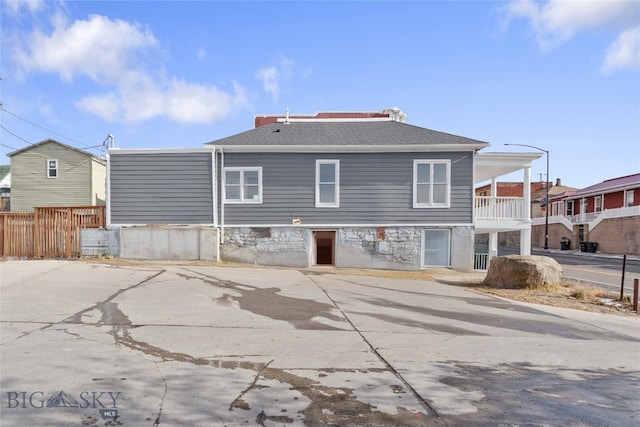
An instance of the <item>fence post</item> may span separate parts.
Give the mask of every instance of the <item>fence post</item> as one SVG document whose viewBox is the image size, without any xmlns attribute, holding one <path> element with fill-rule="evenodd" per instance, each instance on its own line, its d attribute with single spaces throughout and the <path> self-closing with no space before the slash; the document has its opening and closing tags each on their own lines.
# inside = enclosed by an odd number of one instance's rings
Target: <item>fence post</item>
<svg viewBox="0 0 640 427">
<path fill-rule="evenodd" d="M 625 253 L 623 256 L 622 273 L 621 284 L 620 297 L 620 301 L 622 301 L 624 296 L 624 283 L 625 277 L 626 263 L 626 259 L 627 255 Z"/>
<path fill-rule="evenodd" d="M 66 258 L 71 258 L 71 252 L 72 238 L 71 234 L 72 224 L 72 210 L 71 208 L 67 208 L 66 229 L 66 241 L 65 254 Z"/>
<path fill-rule="evenodd" d="M 3 214 L 1 215 L 2 219 L 2 231 L 3 235 L 2 236 L 2 254 L 0 255 L 4 256 L 8 253 L 7 230 L 7 219 L 8 215 Z"/>
<path fill-rule="evenodd" d="M 34 208 L 33 225 L 33 232 L 34 258 L 41 258 L 40 232 L 40 226 L 39 215 L 40 209 L 37 207 Z"/>
<path fill-rule="evenodd" d="M 634 297 L 633 304 L 633 308 L 636 313 L 638 313 L 639 309 L 638 305 L 639 283 L 640 279 L 636 278 L 634 280 L 634 288 L 633 299 Z"/>
</svg>

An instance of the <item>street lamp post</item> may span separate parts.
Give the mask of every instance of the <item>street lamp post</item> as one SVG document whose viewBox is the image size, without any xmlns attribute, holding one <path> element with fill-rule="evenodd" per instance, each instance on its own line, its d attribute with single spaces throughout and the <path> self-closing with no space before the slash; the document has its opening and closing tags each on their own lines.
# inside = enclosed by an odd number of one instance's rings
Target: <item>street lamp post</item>
<svg viewBox="0 0 640 427">
<path fill-rule="evenodd" d="M 549 249 L 548 245 L 549 231 L 549 202 L 550 204 L 549 195 L 549 150 L 545 150 L 541 148 L 535 146 L 523 144 L 504 144 L 510 146 L 519 146 L 532 148 L 540 151 L 546 153 L 546 181 L 545 185 L 546 189 L 545 215 L 545 239 L 544 248 L 545 250 Z"/>
</svg>

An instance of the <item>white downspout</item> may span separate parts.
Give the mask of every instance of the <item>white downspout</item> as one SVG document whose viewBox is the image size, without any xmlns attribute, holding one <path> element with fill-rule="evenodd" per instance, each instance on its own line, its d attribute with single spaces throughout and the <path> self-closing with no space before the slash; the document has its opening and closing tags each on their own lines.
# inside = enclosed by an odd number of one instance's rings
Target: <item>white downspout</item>
<svg viewBox="0 0 640 427">
<path fill-rule="evenodd" d="M 220 240 L 221 244 L 224 244 L 224 228 L 225 210 L 224 185 L 225 181 L 224 164 L 224 152 L 221 146 L 220 148 L 221 158 L 221 179 L 222 183 L 221 194 L 221 199 L 220 203 L 221 207 L 220 218 L 220 225 L 221 233 Z"/>
<path fill-rule="evenodd" d="M 105 195 L 106 201 L 105 199 L 106 204 L 105 213 L 106 227 L 108 228 L 111 224 L 111 209 L 110 202 L 111 204 L 110 185 L 110 156 L 107 152 L 106 159 L 106 170 Z"/>
<path fill-rule="evenodd" d="M 488 258 L 489 264 L 491 259 L 498 256 L 498 231 L 493 231 L 489 233 L 488 254 Z M 490 212 L 496 212 L 497 198 L 497 179 L 495 176 L 491 178 L 491 184 L 490 188 L 491 196 L 489 204 Z"/>
<path fill-rule="evenodd" d="M 524 221 L 528 222 L 529 224 L 528 228 L 520 231 L 520 255 L 531 255 L 531 183 L 530 173 L 531 166 L 527 166 L 524 168 L 523 187 L 523 201 L 524 205 L 523 209 Z"/>
<path fill-rule="evenodd" d="M 217 181 L 216 166 L 217 160 L 216 151 L 216 147 L 213 147 L 212 156 L 212 165 L 211 169 L 212 177 L 212 194 L 213 222 L 214 226 L 218 227 L 218 215 L 217 208 L 218 204 L 217 193 Z"/>
</svg>

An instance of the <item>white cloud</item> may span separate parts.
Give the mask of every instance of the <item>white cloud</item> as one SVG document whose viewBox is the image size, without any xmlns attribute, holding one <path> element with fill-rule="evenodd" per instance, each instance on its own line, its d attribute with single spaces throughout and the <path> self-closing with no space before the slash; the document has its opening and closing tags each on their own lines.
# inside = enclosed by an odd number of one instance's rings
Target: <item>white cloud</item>
<svg viewBox="0 0 640 427">
<path fill-rule="evenodd" d="M 199 85 L 176 79 L 159 84 L 152 81 L 143 75 L 134 75 L 125 78 L 126 82 L 119 88 L 118 93 L 109 92 L 105 94 L 87 96 L 76 103 L 77 107 L 97 115 L 107 121 L 135 122 L 159 116 L 163 116 L 174 122 L 187 123 L 209 123 L 222 120 L 228 117 L 233 110 L 248 107 L 243 89 L 234 82 L 234 88 L 233 93 L 224 92 L 214 86 Z"/>
<path fill-rule="evenodd" d="M 105 93 L 85 96 L 75 102 L 77 107 L 109 121 L 134 122 L 162 116 L 176 122 L 189 123 L 208 123 L 224 119 L 235 109 L 247 107 L 243 89 L 234 82 L 233 91 L 224 91 L 212 85 L 190 83 L 184 80 L 167 79 L 157 72 L 151 72 L 145 69 L 145 59 L 160 55 L 152 55 L 159 49 L 157 40 L 149 30 L 122 20 L 112 20 L 104 16 L 94 15 L 85 20 L 77 20 L 69 24 L 59 17 L 53 20 L 54 29 L 48 35 L 36 29 L 25 41 L 25 47 L 14 55 L 15 63 L 25 74 L 39 72 L 58 74 L 63 81 L 71 82 L 79 76 L 87 77 L 100 86 L 108 88 Z M 203 51 L 198 56 L 207 54 Z"/>
<path fill-rule="evenodd" d="M 20 14 L 23 9 L 30 13 L 36 13 L 42 10 L 45 4 L 44 0 L 4 0 L 3 3 L 5 10 L 10 14 L 15 16 Z"/>
<path fill-rule="evenodd" d="M 640 70 L 640 26 L 638 26 L 627 30 L 620 34 L 616 40 L 609 48 L 606 55 L 603 66 L 603 71 L 608 73 L 618 69 L 630 68 Z"/>
<path fill-rule="evenodd" d="M 280 89 L 279 76 L 280 74 L 278 70 L 274 65 L 270 67 L 260 68 L 257 73 L 258 77 L 262 82 L 264 90 L 272 95 L 273 99 L 276 100 L 278 99 Z"/>
<path fill-rule="evenodd" d="M 625 37 L 621 43 L 625 45 L 617 48 L 613 45 L 619 45 L 620 39 L 625 32 L 640 23 L 640 10 L 637 0 L 595 0 L 591 1 L 575 0 L 553 0 L 547 1 L 524 0 L 509 2 L 503 10 L 506 25 L 510 24 L 514 19 L 523 18 L 529 21 L 534 32 L 536 41 L 543 50 L 548 50 L 556 47 L 582 32 L 597 30 L 606 30 L 619 34 L 615 43 L 609 47 L 609 55 L 614 50 L 624 50 L 632 42 Z M 616 67 L 621 68 L 627 66 L 620 61 Z M 635 61 L 626 61 L 625 64 L 633 64 Z"/>
<path fill-rule="evenodd" d="M 283 86 L 293 78 L 295 69 L 295 61 L 282 55 L 274 60 L 275 64 L 265 67 L 260 68 L 257 73 L 257 77 L 262 83 L 264 91 L 271 94 L 274 100 L 277 100 L 279 96 Z M 310 73 L 310 69 L 306 69 L 303 74 L 303 78 L 307 78 Z"/>
<path fill-rule="evenodd" d="M 68 82 L 78 75 L 85 75 L 100 83 L 112 83 L 122 71 L 128 67 L 134 52 L 157 46 L 157 42 L 151 33 L 122 20 L 111 20 L 103 16 L 93 15 L 87 20 L 79 20 L 66 27 L 63 22 L 59 22 L 50 36 L 36 30 L 31 36 L 26 50 L 19 53 L 16 58 L 18 65 L 27 72 L 40 71 L 57 73 Z"/>
</svg>

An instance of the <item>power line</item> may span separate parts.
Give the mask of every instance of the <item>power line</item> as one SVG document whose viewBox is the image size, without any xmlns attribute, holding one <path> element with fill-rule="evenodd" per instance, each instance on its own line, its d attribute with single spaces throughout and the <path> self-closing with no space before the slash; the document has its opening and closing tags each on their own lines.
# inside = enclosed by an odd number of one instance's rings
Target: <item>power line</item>
<svg viewBox="0 0 640 427">
<path fill-rule="evenodd" d="M 14 117 L 27 123 L 32 126 L 49 133 L 65 139 L 79 145 L 79 148 L 83 149 L 99 147 L 103 145 L 93 146 L 88 146 L 88 145 L 49 129 L 30 120 L 20 116 L 10 111 L 5 108 L 0 103 L 0 111 L 5 112 Z M 29 142 L 13 133 L 9 131 L 3 127 L 9 133 L 19 139 L 30 144 L 34 143 Z"/>
<path fill-rule="evenodd" d="M 30 145 L 33 145 L 33 143 L 19 136 L 8 129 L 5 126 L 1 125 L 0 124 L 0 128 L 1 128 L 8 133 L 18 139 Z M 9 148 L 11 148 L 10 146 Z"/>
</svg>

